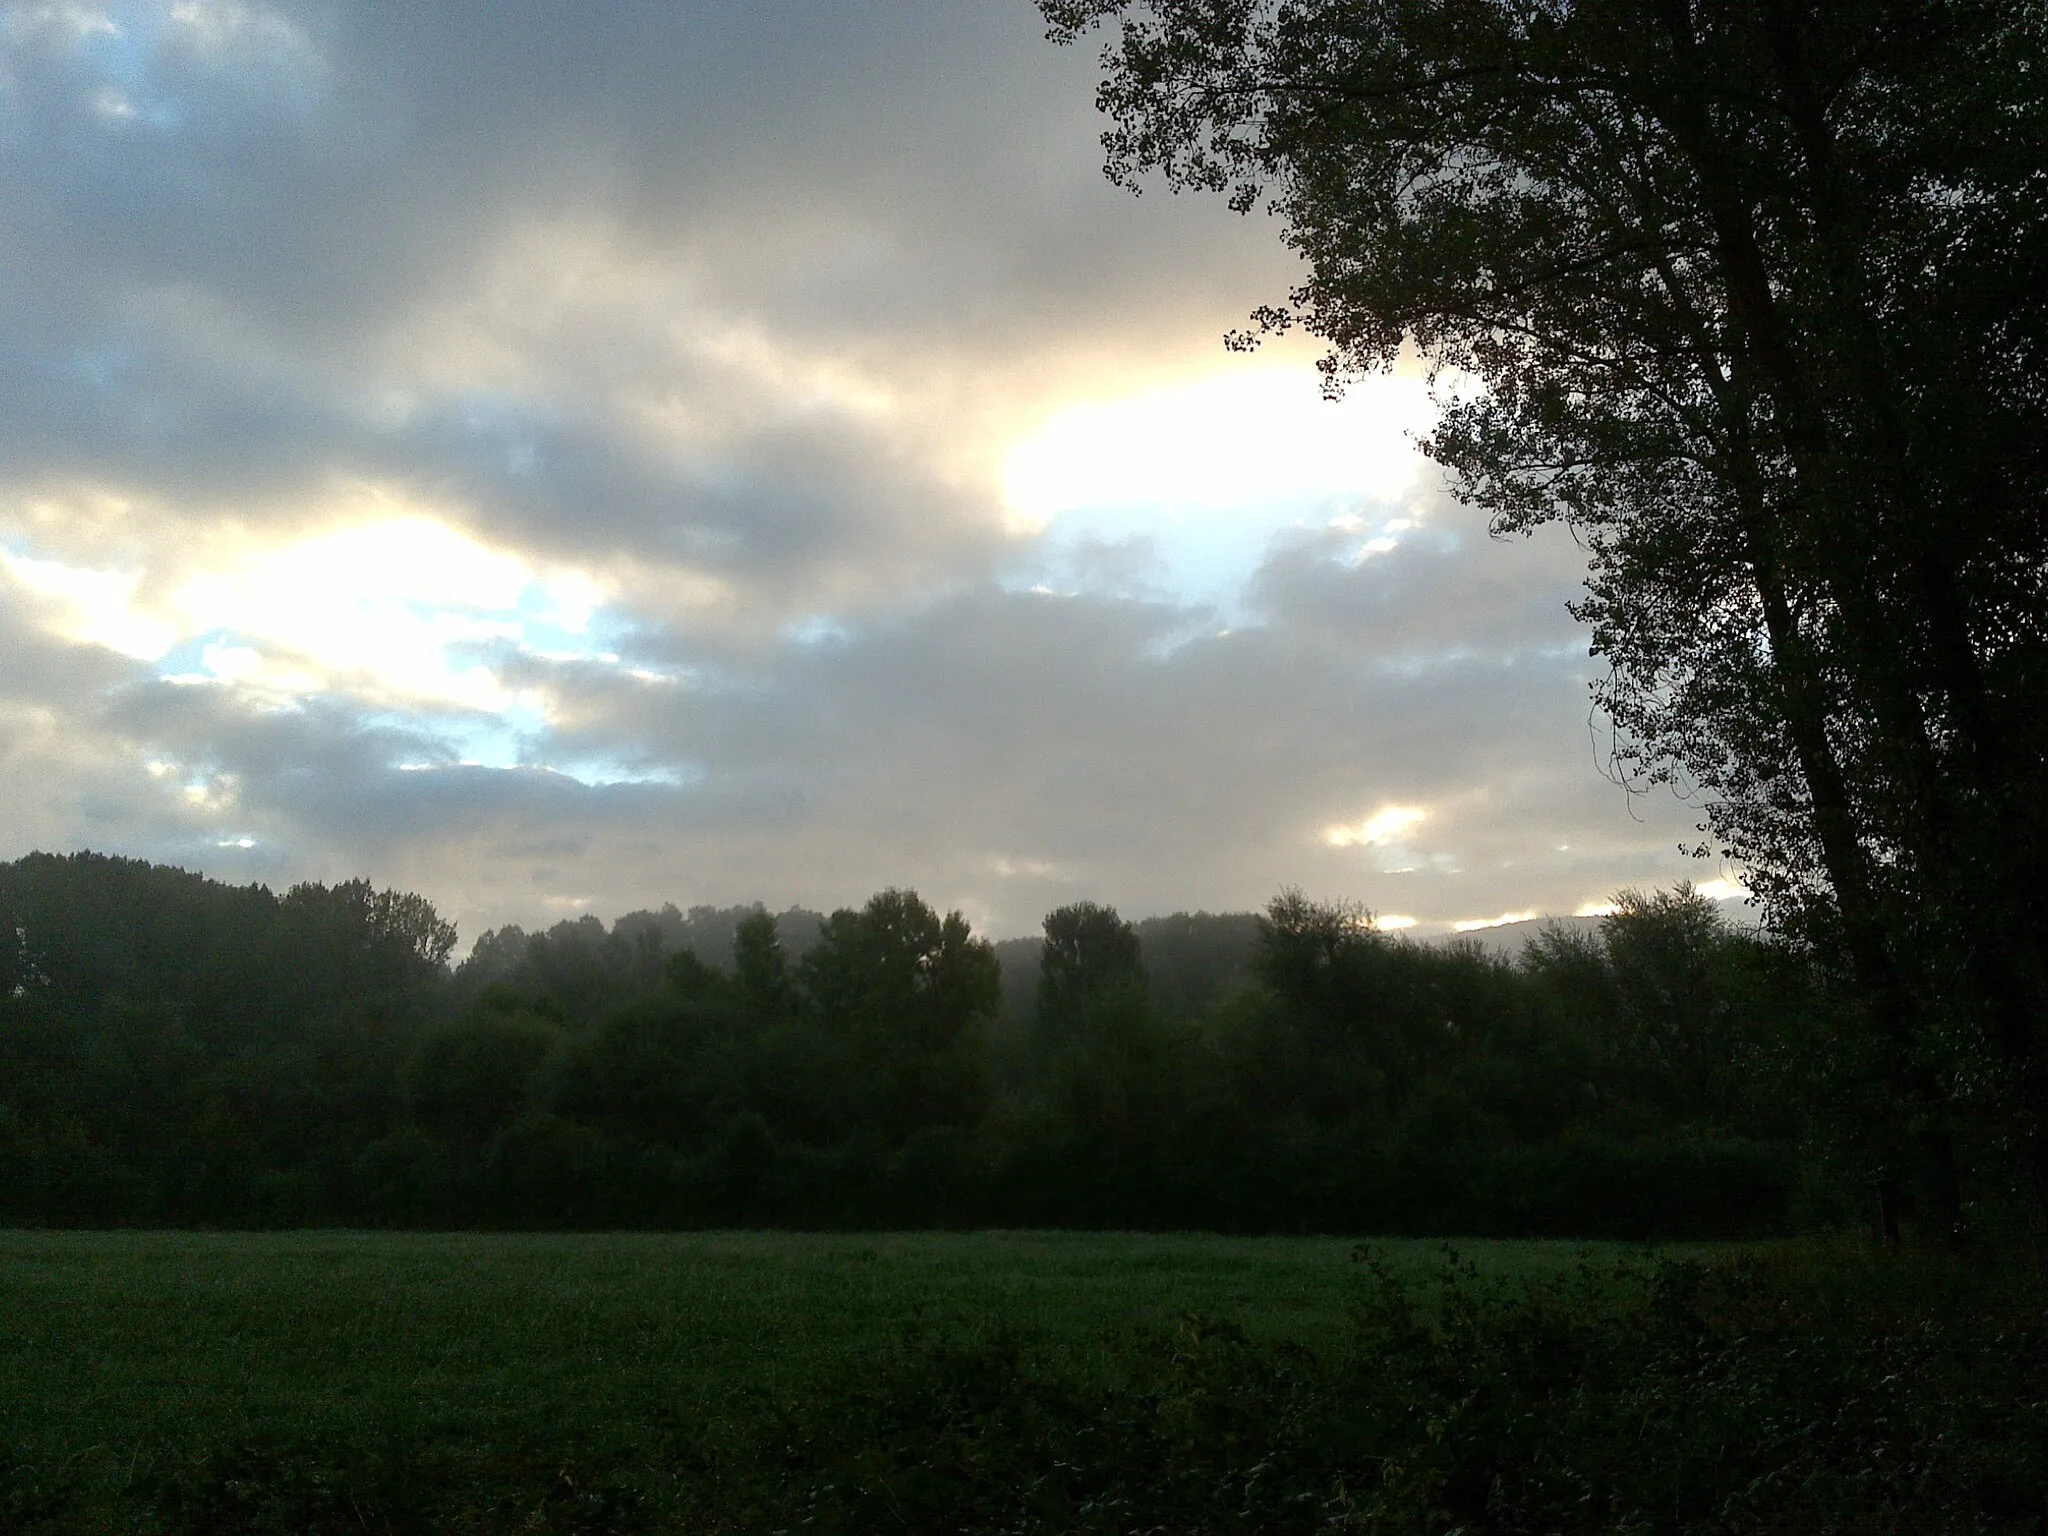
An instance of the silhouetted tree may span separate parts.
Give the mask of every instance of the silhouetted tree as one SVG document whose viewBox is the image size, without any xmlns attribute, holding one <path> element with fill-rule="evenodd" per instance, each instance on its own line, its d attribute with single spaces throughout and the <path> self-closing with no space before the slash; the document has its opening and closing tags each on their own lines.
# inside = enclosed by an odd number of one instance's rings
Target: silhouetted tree
<svg viewBox="0 0 2048 1536">
<path fill-rule="evenodd" d="M 1109 907 L 1084 901 L 1059 908 L 1044 918 L 1037 996 L 1037 1017 L 1041 1030 L 1054 1038 L 1079 1026 L 1090 1010 L 1111 999 L 1119 1006 L 1144 1006 L 1145 978 L 1136 930 Z"/>
<path fill-rule="evenodd" d="M 2037 187 L 2048 139 L 2048 21 L 2038 9 L 1976 0 L 1730 0 L 1524 5 L 1498 0 L 1043 0 L 1058 38 L 1121 17 L 1101 93 L 1112 176 L 1227 191 L 1241 210 L 1270 202 L 1307 271 L 1290 304 L 1256 316 L 1266 331 L 1301 322 L 1330 342 L 1329 377 L 1385 366 L 1410 345 L 1462 384 L 1430 444 L 1464 495 L 1509 530 L 1566 518 L 1592 554 L 1585 616 L 1613 669 L 1599 696 L 1621 730 L 1622 766 L 1708 788 L 1708 832 L 1750 867 L 1777 920 L 1841 956 L 1864 995 L 1902 1130 L 1964 1090 L 2026 1141 L 2042 1197 L 2048 1197 L 2048 952 L 2031 912 L 2032 852 L 2048 829 L 2048 600 L 2038 576 L 2048 558 L 2048 442 L 2037 428 L 2048 371 L 2048 213 Z"/>
<path fill-rule="evenodd" d="M 774 918 L 758 907 L 741 920 L 736 929 L 733 947 L 734 977 L 739 995 L 756 1022 L 766 1025 L 779 1021 L 787 1015 L 792 1002 L 792 982 L 787 955 Z"/>
<path fill-rule="evenodd" d="M 850 1043 L 863 1069 L 875 1123 L 896 1138 L 925 1125 L 967 1124 L 977 1119 L 987 1102 L 988 1080 L 980 1029 L 999 1004 L 1000 978 L 990 945 L 976 938 L 958 911 L 941 918 L 912 891 L 892 889 L 877 893 L 862 909 L 833 912 L 817 945 L 804 958 L 797 971 L 811 1008 L 824 1028 Z"/>
</svg>

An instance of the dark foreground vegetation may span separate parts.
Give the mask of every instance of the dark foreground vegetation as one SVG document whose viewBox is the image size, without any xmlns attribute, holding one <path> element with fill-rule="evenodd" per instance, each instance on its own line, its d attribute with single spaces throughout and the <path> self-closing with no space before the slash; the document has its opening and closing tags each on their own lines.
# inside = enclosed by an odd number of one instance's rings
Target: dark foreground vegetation
<svg viewBox="0 0 2048 1536">
<path fill-rule="evenodd" d="M 1730 929 L 1691 892 L 1630 898 L 1597 934 L 1549 933 L 1513 966 L 1472 947 L 1430 948 L 1382 937 L 1356 912 L 1283 895 L 1261 917 L 1178 917 L 1135 926 L 1085 903 L 1050 915 L 1042 943 L 1008 946 L 1010 1010 L 996 949 L 902 890 L 829 916 L 701 909 L 492 933 L 451 973 L 452 932 L 423 899 L 367 887 L 231 888 L 168 868 L 84 854 L 0 866 L 12 970 L 0 999 L 0 1219 L 27 1225 L 904 1228 L 998 1226 L 1644 1237 L 1738 1236 L 1839 1217 L 1864 1197 L 1853 1125 L 1814 1120 L 1811 1087 L 1835 1048 L 1824 978 L 1794 951 Z"/>
<path fill-rule="evenodd" d="M 1428 1243 L 1091 1235 L 676 1236 L 127 1233 L 0 1236 L 0 1531 L 11 1533 L 673 1532 L 1733 1532 L 2039 1531 L 2048 1512 L 2048 1329 L 2002 1276 L 1949 1260 L 1787 1246 L 1658 1256 L 1534 1243 L 1474 1244 L 1462 1258 Z"/>
</svg>

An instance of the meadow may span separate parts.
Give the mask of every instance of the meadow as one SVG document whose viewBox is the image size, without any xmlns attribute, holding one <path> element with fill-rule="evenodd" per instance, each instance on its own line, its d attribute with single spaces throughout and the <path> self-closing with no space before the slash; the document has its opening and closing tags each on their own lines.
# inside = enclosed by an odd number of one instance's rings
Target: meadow
<svg viewBox="0 0 2048 1536">
<path fill-rule="evenodd" d="M 1064 1375 L 1115 1383 L 1134 1341 L 1170 1330 L 1187 1315 L 1232 1319 L 1256 1339 L 1327 1350 L 1341 1344 L 1355 1279 L 1354 1245 L 1341 1240 L 1090 1234 L 512 1234 L 37 1232 L 0 1237 L 0 1357 L 11 1385 L 0 1408 L 0 1435 L 19 1452 L 66 1456 L 88 1447 L 194 1447 L 282 1433 L 337 1445 L 375 1429 L 424 1443 L 649 1446 L 686 1420 L 701 1434 L 755 1434 L 790 1403 L 887 1369 L 925 1348 L 970 1348 L 995 1336 L 1026 1343 Z M 1586 1250 L 1566 1243 L 1482 1243 L 1472 1250 L 1492 1271 L 1554 1272 Z M 1433 1249 L 1413 1242 L 1387 1249 L 1402 1266 L 1419 1271 Z"/>
<path fill-rule="evenodd" d="M 1730 1431 L 1767 1430 L 1753 1453 L 1785 1482 L 1785 1507 L 1854 1473 L 1866 1504 L 1827 1496 L 1850 1519 L 1900 1495 L 1885 1482 L 1905 1436 L 1912 1494 L 1996 1530 L 2001 1509 L 2027 1516 L 2043 1409 L 2012 1393 L 2014 1374 L 2040 1365 L 2040 1330 L 1930 1335 L 1928 1285 L 1962 1284 L 1959 1274 L 1760 1249 L 1647 1250 L 1544 1242 L 1356 1245 L 1345 1240 L 1113 1234 L 689 1235 L 18 1232 L 0 1238 L 0 1532 L 434 1530 L 1449 1530 L 1465 1507 L 1499 1506 L 1507 1477 L 1531 1509 L 1613 1483 L 1612 1516 L 1551 1529 L 1634 1529 L 1629 1478 L 1719 1507 Z M 1898 1400 L 1901 1363 L 1926 1356 L 1935 1369 Z M 1979 1399 L 2003 1412 L 2002 1429 L 1953 1417 Z M 1819 1395 L 1848 1440 L 1812 1433 Z M 1656 1529 L 1774 1529 L 1736 1520 Z"/>
</svg>

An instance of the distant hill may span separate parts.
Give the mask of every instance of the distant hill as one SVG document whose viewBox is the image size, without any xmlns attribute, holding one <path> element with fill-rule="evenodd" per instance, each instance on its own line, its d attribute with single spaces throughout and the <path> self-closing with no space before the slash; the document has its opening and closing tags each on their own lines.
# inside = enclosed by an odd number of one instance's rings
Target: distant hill
<svg viewBox="0 0 2048 1536">
<path fill-rule="evenodd" d="M 1193 1018 L 1249 978 L 1257 943 L 1258 913 L 1197 913 L 1139 919 L 1135 921 L 1152 1001 L 1167 1018 Z M 1549 925 L 1597 937 L 1602 919 L 1596 916 L 1539 917 L 1470 931 L 1394 936 L 1436 949 L 1467 943 L 1506 961 L 1518 961 L 1528 944 Z M 1033 936 L 995 941 L 1003 978 L 1002 1017 L 1015 1022 L 1029 1019 L 1034 1011 L 1041 941 Z M 1754 917 L 1739 899 L 1717 903 L 1730 926 L 1753 926 Z"/>
<path fill-rule="evenodd" d="M 1462 942 L 1476 943 L 1488 952 L 1510 960 L 1518 959 L 1530 941 L 1549 925 L 1597 937 L 1603 918 L 1596 916 L 1567 916 L 1563 917 L 1540 917 L 1468 931 L 1433 934 L 1419 938 L 1417 942 L 1439 947 Z M 1719 899 L 1716 903 L 1722 921 L 1731 928 L 1752 929 L 1758 924 L 1756 914 L 1740 897 Z"/>
<path fill-rule="evenodd" d="M 1418 942 L 1435 947 L 1447 947 L 1454 944 L 1473 944 L 1491 954 L 1510 960 L 1518 959 L 1530 941 L 1546 928 L 1552 926 L 1597 937 L 1602 918 L 1569 916 L 1565 917 L 1542 917 L 1463 932 L 1450 932 L 1423 937 Z"/>
</svg>

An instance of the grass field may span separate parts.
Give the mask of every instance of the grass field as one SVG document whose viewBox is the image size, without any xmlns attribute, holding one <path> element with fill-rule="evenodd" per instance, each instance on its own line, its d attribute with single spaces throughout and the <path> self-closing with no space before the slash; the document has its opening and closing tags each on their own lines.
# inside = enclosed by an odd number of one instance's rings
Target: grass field
<svg viewBox="0 0 2048 1536">
<path fill-rule="evenodd" d="M 1530 1438 L 1538 1462 L 1617 1456 L 1609 1480 L 1633 1475 L 1633 1439 L 1674 1394 L 1712 1378 L 1701 1412 L 1740 1431 L 1792 1391 L 1858 1403 L 1899 1370 L 1854 1339 L 1823 1373 L 1801 1337 L 1751 1360 L 1684 1320 L 1609 1352 L 1604 1276 L 1644 1251 L 1561 1242 L 1458 1244 L 1474 1295 L 1533 1295 L 1533 1310 L 1476 1309 L 1432 1343 L 1381 1317 L 1379 1343 L 1359 1346 L 1369 1293 L 1431 1295 L 1443 1244 L 1377 1243 L 1378 1282 L 1345 1240 L 1088 1234 L 628 1235 L 0 1233 L 0 1533 L 165 1532 L 799 1530 L 1139 1530 L 1138 1503 L 1181 1510 L 1179 1529 L 1325 1530 L 1364 1465 L 1422 1501 L 1344 1528 L 1435 1531 L 1458 1499 L 1461 1447 L 1439 1466 L 1370 1447 L 1451 1443 L 1437 1425 L 1466 1417 L 1486 1466 Z M 1901 1434 L 1969 1449 L 1950 1423 L 1914 1428 L 1895 1406 L 1872 1454 L 1894 1456 Z M 1671 1452 L 1719 1468 L 1727 1456 L 1674 1417 Z M 1519 1431 L 1471 1414 L 1491 1395 L 1526 1403 Z M 1256 1479 L 1287 1468 L 1305 1493 L 1253 1498 Z M 1784 1307 L 1766 1295 L 1755 1318 L 1783 1333 Z M 1944 1414 L 1953 1391 L 1929 1387 L 1926 1401 Z M 1663 1370 L 1677 1387 L 1631 1385 Z M 1726 1338 L 1758 1335 L 1737 1319 Z"/>
<path fill-rule="evenodd" d="M 673 1427 L 679 1415 L 737 1427 L 771 1418 L 779 1402 L 868 1373 L 907 1349 L 972 1344 L 999 1331 L 1079 1377 L 1114 1377 L 1132 1340 L 1168 1330 L 1186 1314 L 1233 1321 L 1256 1338 L 1326 1348 L 1341 1342 L 1357 1275 L 1350 1241 L 1099 1234 L 713 1235 L 217 1234 L 136 1232 L 0 1234 L 0 1438 L 40 1450 L 172 1442 L 287 1428 L 347 1438 L 371 1422 L 402 1433 L 490 1442 L 545 1435 L 618 1441 Z M 1482 1242 L 1461 1248 L 1488 1270 L 1543 1273 L 1572 1266 L 1586 1245 Z M 1396 1265 L 1422 1270 L 1441 1244 L 1379 1244 Z"/>
<path fill-rule="evenodd" d="M 241 1445 L 314 1445 L 339 1458 L 404 1445 L 424 1454 L 650 1463 L 690 1456 L 727 1460 L 820 1401 L 933 1349 L 969 1349 L 998 1336 L 1065 1380 L 1116 1384 L 1135 1354 L 1190 1314 L 1240 1325 L 1254 1340 L 1338 1348 L 1359 1275 L 1346 1240 L 1095 1234 L 705 1235 L 18 1233 L 0 1234 L 0 1439 L 15 1462 L 120 1483 L 159 1461 L 181 1464 Z M 1487 1270 L 1539 1274 L 1574 1265 L 1586 1245 L 1477 1242 L 1464 1250 Z M 1442 1245 L 1380 1244 L 1392 1264 L 1420 1271 Z"/>
</svg>

